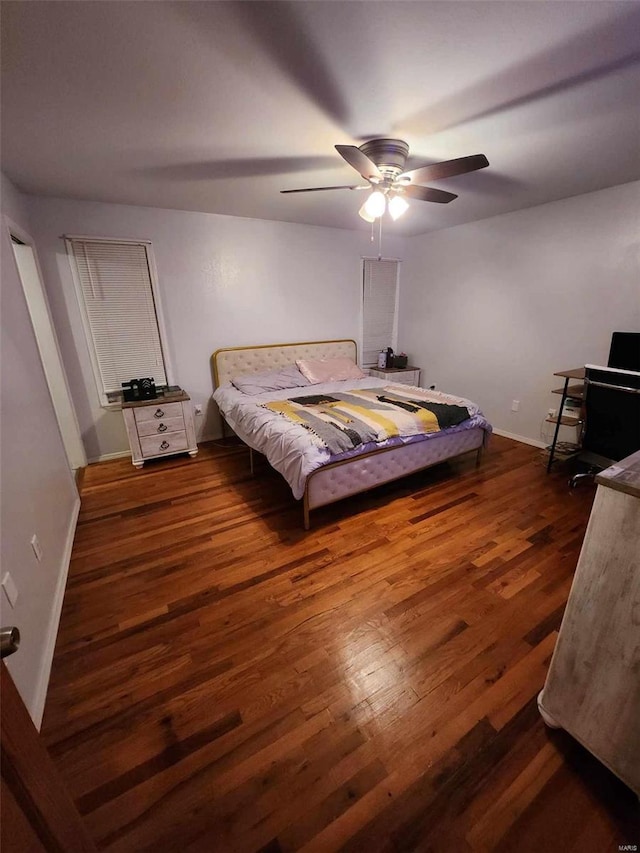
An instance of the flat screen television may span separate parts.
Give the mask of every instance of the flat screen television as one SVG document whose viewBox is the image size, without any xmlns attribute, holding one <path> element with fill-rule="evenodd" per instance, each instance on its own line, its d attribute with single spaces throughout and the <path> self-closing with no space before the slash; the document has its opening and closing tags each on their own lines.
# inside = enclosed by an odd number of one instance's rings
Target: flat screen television
<svg viewBox="0 0 640 853">
<path fill-rule="evenodd" d="M 640 372 L 640 332 L 613 332 L 608 362 L 608 367 L 626 370 L 636 371 Z"/>
</svg>

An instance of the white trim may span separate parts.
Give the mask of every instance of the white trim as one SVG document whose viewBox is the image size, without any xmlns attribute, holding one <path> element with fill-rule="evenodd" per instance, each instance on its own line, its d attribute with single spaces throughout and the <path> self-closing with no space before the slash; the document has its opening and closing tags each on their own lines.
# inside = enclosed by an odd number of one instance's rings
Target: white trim
<svg viewBox="0 0 640 853">
<path fill-rule="evenodd" d="M 373 368 L 378 366 L 374 363 L 364 363 L 365 346 L 364 348 L 365 333 L 364 323 L 365 317 L 365 291 L 366 283 L 365 279 L 367 262 L 382 262 L 395 263 L 395 298 L 392 333 L 391 338 L 387 343 L 395 351 L 398 346 L 398 332 L 400 297 L 400 259 L 380 257 L 375 258 L 361 257 L 360 264 L 360 299 L 358 348 L 359 354 L 358 364 L 362 369 Z"/>
<path fill-rule="evenodd" d="M 120 458 L 131 457 L 131 453 L 130 449 L 125 451 L 121 451 L 104 454 L 88 459 L 88 463 L 90 464 L 118 459 Z"/>
<path fill-rule="evenodd" d="M 102 408 L 109 409 L 113 408 L 104 390 L 94 337 L 89 318 L 71 240 L 85 240 L 94 242 L 121 243 L 144 246 L 156 318 L 158 326 L 160 345 L 167 385 L 175 384 L 173 366 L 168 345 L 168 337 L 158 282 L 157 268 L 151 241 L 100 237 L 81 237 L 69 235 L 62 235 L 70 267 L 90 359 L 99 402 Z"/>
<path fill-rule="evenodd" d="M 198 443 L 205 443 L 211 441 L 219 441 L 223 438 L 221 430 L 219 436 L 212 433 L 206 432 L 208 433 L 202 433 L 198 438 Z"/>
<path fill-rule="evenodd" d="M 110 243 L 112 242 L 125 243 L 133 245 L 151 245 L 151 241 L 127 238 L 105 237 L 99 237 L 87 235 L 69 235 L 65 234 L 60 237 L 65 241 L 76 240 L 80 240 L 96 242 L 105 242 Z"/>
<path fill-rule="evenodd" d="M 359 263 L 359 307 L 358 326 L 357 349 L 358 356 L 357 361 L 358 366 L 363 367 L 362 363 L 362 359 L 364 336 L 364 286 L 365 264 L 366 258 L 361 257 Z"/>
<path fill-rule="evenodd" d="M 15 250 L 12 253 L 16 274 L 20 282 L 30 318 L 43 370 L 54 410 L 59 431 L 70 469 L 74 471 L 87 465 L 85 449 L 75 407 L 49 302 L 44 279 L 34 239 L 21 227 L 7 216 L 3 214 L 3 220 L 11 245 L 14 237 L 30 249 L 39 285 L 35 307 L 39 306 L 41 310 L 34 313 L 34 303 L 25 283 Z M 44 346 L 47 339 L 50 344 L 48 349 Z"/>
<path fill-rule="evenodd" d="M 35 255 L 35 249 L 34 242 L 30 235 L 25 230 L 12 220 L 8 215 L 4 214 L 3 219 L 8 230 L 10 239 L 12 234 L 26 245 L 30 245 L 34 250 Z"/>
<path fill-rule="evenodd" d="M 383 260 L 381 261 L 393 261 L 398 263 L 402 263 L 402 259 L 398 258 L 385 257 L 373 256 L 361 256 L 362 261 L 368 260 L 373 261 Z"/>
<path fill-rule="evenodd" d="M 396 291 L 394 309 L 394 321 L 392 335 L 392 345 L 394 352 L 398 352 L 398 334 L 399 316 L 400 294 L 400 261 L 393 261 L 396 265 L 395 276 Z"/>
<path fill-rule="evenodd" d="M 88 350 L 98 399 L 101 406 L 110 405 L 104 389 L 95 347 L 95 343 L 89 320 L 84 297 L 71 242 L 71 238 L 64 237 L 65 247 L 70 267 L 78 304 L 80 311 L 83 329 Z"/>
<path fill-rule="evenodd" d="M 158 275 L 155 257 L 151 243 L 149 243 L 146 252 L 150 276 L 152 291 L 160 337 L 160 342 L 164 363 L 167 385 L 171 385 L 175 384 L 173 365 L 168 346 L 168 337 L 166 324 L 161 300 Z"/>
<path fill-rule="evenodd" d="M 493 427 L 493 433 L 502 437 L 504 437 L 529 445 L 539 448 L 544 449 L 548 446 L 549 442 L 544 442 L 540 440 L 516 434 L 499 429 Z"/>
<path fill-rule="evenodd" d="M 35 726 L 39 731 L 42 722 L 59 625 L 69 569 L 77 522 L 81 504 L 79 496 L 73 507 L 63 555 L 60 573 L 54 596 L 44 652 L 32 705 L 31 716 Z"/>
</svg>

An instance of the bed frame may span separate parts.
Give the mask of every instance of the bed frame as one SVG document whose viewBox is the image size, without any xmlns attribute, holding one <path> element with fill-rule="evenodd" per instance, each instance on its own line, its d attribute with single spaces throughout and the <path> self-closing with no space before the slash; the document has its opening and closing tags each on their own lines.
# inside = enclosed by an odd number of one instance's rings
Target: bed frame
<svg viewBox="0 0 640 853">
<path fill-rule="evenodd" d="M 368 490 L 448 460 L 470 453 L 476 453 L 476 464 L 480 465 L 486 432 L 479 427 L 467 431 L 438 435 L 426 441 L 375 450 L 347 459 L 328 464 L 312 472 L 307 479 L 303 501 L 305 530 L 310 529 L 310 511 Z M 283 367 L 303 358 L 323 358 L 348 357 L 357 362 L 357 345 L 353 339 L 226 348 L 217 350 L 212 356 L 214 380 L 217 387 L 238 375 Z"/>
</svg>

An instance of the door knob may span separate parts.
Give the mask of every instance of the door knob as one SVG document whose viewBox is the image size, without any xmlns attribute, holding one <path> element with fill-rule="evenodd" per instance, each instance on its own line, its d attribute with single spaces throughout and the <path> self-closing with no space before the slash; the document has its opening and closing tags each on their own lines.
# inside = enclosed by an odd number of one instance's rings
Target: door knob
<svg viewBox="0 0 640 853">
<path fill-rule="evenodd" d="M 0 658 L 4 658 L 14 653 L 18 649 L 20 642 L 20 633 L 18 628 L 13 626 L 0 628 Z"/>
</svg>

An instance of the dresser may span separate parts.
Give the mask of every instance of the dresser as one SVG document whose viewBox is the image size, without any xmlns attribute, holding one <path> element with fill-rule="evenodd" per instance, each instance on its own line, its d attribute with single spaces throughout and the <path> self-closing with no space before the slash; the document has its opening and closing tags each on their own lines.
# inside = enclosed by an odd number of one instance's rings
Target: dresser
<svg viewBox="0 0 640 853">
<path fill-rule="evenodd" d="M 167 393 L 155 399 L 121 403 L 134 467 L 141 468 L 146 460 L 182 453 L 195 457 L 198 451 L 190 397 L 182 389 L 174 392 Z"/>
<path fill-rule="evenodd" d="M 370 376 L 384 379 L 394 383 L 399 383 L 414 386 L 419 386 L 421 369 L 417 367 L 408 366 L 404 368 L 369 368 L 369 374 Z"/>
<path fill-rule="evenodd" d="M 564 728 L 606 765 L 640 796 L 640 455 L 640 450 L 596 476 L 598 486 L 590 518 L 550 667 L 538 704 L 542 717 L 549 726 Z"/>
</svg>

